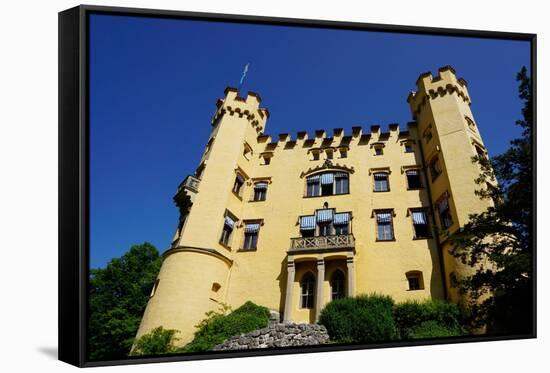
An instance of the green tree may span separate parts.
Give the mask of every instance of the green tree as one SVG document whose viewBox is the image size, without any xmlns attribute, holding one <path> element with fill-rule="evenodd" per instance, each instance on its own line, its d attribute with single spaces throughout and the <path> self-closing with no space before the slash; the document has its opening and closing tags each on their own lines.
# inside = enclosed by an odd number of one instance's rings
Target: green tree
<svg viewBox="0 0 550 373">
<path fill-rule="evenodd" d="M 423 301 L 409 300 L 395 305 L 394 310 L 394 317 L 400 339 L 432 338 L 437 337 L 460 336 L 464 335 L 465 331 L 461 325 L 462 319 L 459 308 L 456 304 L 436 299 L 427 299 Z"/>
<path fill-rule="evenodd" d="M 156 248 L 151 244 L 147 242 L 141 245 L 132 246 L 123 256 L 111 260 L 105 268 L 91 269 L 90 273 L 89 294 L 89 359 L 94 360 L 104 360 L 126 358 L 129 353 L 152 288 L 161 265 L 161 258 Z"/>
<path fill-rule="evenodd" d="M 512 141 L 509 149 L 491 160 L 483 156 L 477 156 L 472 159 L 480 165 L 481 172 L 476 181 L 482 188 L 476 192 L 483 199 L 493 199 L 495 206 L 480 214 L 472 214 L 468 223 L 460 230 L 449 236 L 454 247 L 451 253 L 464 263 L 479 268 L 473 276 L 461 277 L 455 276 L 453 283 L 472 300 L 469 305 L 472 327 L 487 326 L 487 333 L 523 334 L 532 332 L 533 275 L 532 264 L 533 217 L 532 212 L 533 185 L 532 174 L 532 130 L 533 108 L 531 89 L 531 80 L 525 67 L 516 75 L 519 86 L 519 97 L 523 101 L 522 118 L 515 123 L 522 128 L 522 136 Z M 487 183 L 496 179 L 499 183 L 498 188 L 486 187 Z M 483 265 L 486 259 L 490 265 Z"/>
<path fill-rule="evenodd" d="M 151 331 L 151 332 L 142 336 L 134 342 L 134 347 L 130 355 L 133 356 L 144 355 L 165 354 L 177 352 L 174 343 L 179 339 L 175 337 L 177 331 L 172 329 L 165 329 L 161 326 L 159 326 Z"/>
</svg>

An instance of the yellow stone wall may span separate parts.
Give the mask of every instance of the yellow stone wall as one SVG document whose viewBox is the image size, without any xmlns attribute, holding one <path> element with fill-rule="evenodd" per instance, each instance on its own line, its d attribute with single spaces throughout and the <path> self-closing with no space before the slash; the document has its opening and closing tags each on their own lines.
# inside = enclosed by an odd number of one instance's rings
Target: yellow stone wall
<svg viewBox="0 0 550 373">
<path fill-rule="evenodd" d="M 235 308 L 249 300 L 277 311 L 284 313 L 287 283 L 287 262 L 293 259 L 295 266 L 289 320 L 301 322 L 315 322 L 315 310 L 300 308 L 300 279 L 307 270 L 317 273 L 317 259 L 325 260 L 325 275 L 322 281 L 324 304 L 330 300 L 330 275 L 338 267 L 347 275 L 346 257 L 353 259 L 354 295 L 375 292 L 390 295 L 398 302 L 409 299 L 444 298 L 446 291 L 440 262 L 445 261 L 445 272 L 460 269 L 455 260 L 447 255 L 443 258 L 436 239 L 415 239 L 409 208 L 427 207 L 431 227 L 437 224 L 431 209 L 434 201 L 446 190 L 450 192 L 454 229 L 466 221 L 467 213 L 478 212 L 483 207 L 474 192 L 476 167 L 470 159 L 475 153 L 471 138 L 482 144 L 479 132 L 473 133 L 465 121 L 465 115 L 473 119 L 465 82 L 457 79 L 451 68 L 443 68 L 437 78 L 424 73 L 418 80 L 417 89 L 408 99 L 416 122 L 409 123 L 405 132 L 400 132 L 399 126 L 361 128 L 355 126 L 350 134 L 338 129 L 330 132 L 319 130 L 314 133 L 282 134 L 272 137 L 263 134 L 270 113 L 261 107 L 258 94 L 249 93 L 246 98 L 239 98 L 235 89 L 229 87 L 214 116 L 211 146 L 203 158 L 204 167 L 197 193 L 190 192 L 193 204 L 183 230 L 166 253 L 155 295 L 151 297 L 138 332 L 139 337 L 159 325 L 181 331 L 179 344 L 184 344 L 190 340 L 197 324 L 207 311 L 218 307 L 218 302 L 224 302 Z M 299 219 L 300 215 L 312 215 L 326 203 L 337 212 L 352 212 L 351 231 L 355 239 L 355 252 L 334 252 L 288 253 L 291 238 L 300 236 Z M 349 194 L 304 198 L 308 173 L 349 170 Z M 377 242 L 373 209 L 393 209 L 394 241 Z M 244 234 L 243 220 L 261 220 L 257 251 L 241 251 Z M 425 160 L 438 151 L 445 171 L 433 185 L 426 176 Z M 226 209 L 239 219 L 228 248 L 219 243 Z M 382 168 L 389 169 L 390 192 L 373 192 L 373 170 Z M 408 191 L 404 168 L 417 165 L 421 169 L 423 189 Z M 253 183 L 259 180 L 269 181 L 266 201 L 252 201 Z M 405 274 L 410 271 L 422 271 L 424 289 L 411 291 Z M 240 198 L 232 191 L 237 169 L 247 179 Z M 423 143 L 422 134 L 430 124 L 434 135 L 429 143 Z M 325 165 L 326 149 L 335 149 L 332 165 Z M 384 144 L 383 155 L 375 155 L 373 146 L 376 142 Z M 412 142 L 415 153 L 405 153 L 404 141 Z M 311 150 L 321 150 L 320 160 L 312 160 Z M 270 165 L 265 165 L 262 156 L 265 152 L 272 156 Z M 347 158 L 340 158 L 339 147 L 348 148 Z M 246 145 L 251 149 L 248 159 L 242 154 Z M 213 283 L 221 286 L 213 297 Z"/>
</svg>

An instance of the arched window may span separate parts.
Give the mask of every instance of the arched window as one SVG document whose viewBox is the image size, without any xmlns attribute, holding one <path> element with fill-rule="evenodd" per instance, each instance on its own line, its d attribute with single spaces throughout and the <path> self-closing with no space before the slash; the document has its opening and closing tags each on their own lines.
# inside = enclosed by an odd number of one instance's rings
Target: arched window
<svg viewBox="0 0 550 373">
<path fill-rule="evenodd" d="M 345 277 L 342 271 L 341 270 L 337 270 L 332 274 L 330 283 L 331 287 L 331 299 L 333 300 L 340 299 L 345 297 Z"/>
<path fill-rule="evenodd" d="M 310 309 L 314 307 L 314 298 L 315 280 L 315 276 L 311 272 L 307 272 L 302 278 L 301 283 L 301 308 L 305 308 Z"/>
<path fill-rule="evenodd" d="M 345 194 L 349 193 L 349 176 L 347 172 L 329 172 L 324 172 L 313 175 L 306 178 L 306 197 L 322 196 L 326 196 L 338 194 Z"/>
<path fill-rule="evenodd" d="M 407 275 L 406 276 L 408 281 L 408 290 L 414 291 L 415 290 L 420 290 L 424 289 L 423 277 L 421 271 L 410 271 L 405 274 Z"/>
</svg>

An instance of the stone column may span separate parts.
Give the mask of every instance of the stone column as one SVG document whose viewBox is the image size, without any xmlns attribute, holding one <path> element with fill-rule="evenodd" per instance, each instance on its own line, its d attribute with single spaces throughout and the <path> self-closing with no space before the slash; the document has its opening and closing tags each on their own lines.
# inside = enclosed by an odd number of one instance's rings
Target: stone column
<svg viewBox="0 0 550 373">
<path fill-rule="evenodd" d="M 295 276 L 295 267 L 293 259 L 289 257 L 287 260 L 287 282 L 286 287 L 285 300 L 283 320 L 285 322 L 291 322 L 292 302 L 292 292 L 294 284 Z"/>
<path fill-rule="evenodd" d="M 347 265 L 347 296 L 352 298 L 355 294 L 355 277 L 354 262 L 354 258 L 355 257 L 351 256 L 346 259 Z"/>
<path fill-rule="evenodd" d="M 324 286 L 325 269 L 325 265 L 324 258 L 322 258 L 317 260 L 317 283 L 315 297 L 315 320 L 318 321 L 320 316 L 320 314 L 323 304 L 323 299 L 324 291 L 323 284 Z"/>
</svg>

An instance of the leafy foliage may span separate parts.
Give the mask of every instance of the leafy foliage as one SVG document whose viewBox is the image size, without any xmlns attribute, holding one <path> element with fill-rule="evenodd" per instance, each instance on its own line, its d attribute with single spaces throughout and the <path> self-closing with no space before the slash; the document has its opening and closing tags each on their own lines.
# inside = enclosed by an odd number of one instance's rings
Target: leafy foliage
<svg viewBox="0 0 550 373">
<path fill-rule="evenodd" d="M 201 352 L 211 350 L 215 345 L 220 344 L 228 338 L 232 336 L 250 332 L 257 329 L 263 328 L 269 324 L 269 311 L 266 307 L 259 306 L 249 301 L 244 304 L 232 312 L 227 313 L 231 308 L 223 303 L 218 311 L 211 311 L 206 313 L 206 318 L 197 325 L 198 331 L 196 332 L 193 340 L 177 352 Z"/>
<path fill-rule="evenodd" d="M 89 308 L 90 312 L 89 325 L 89 359 L 94 360 L 102 360 L 119 359 L 127 357 L 149 297 L 150 292 L 160 268 L 161 258 L 156 248 L 148 242 L 143 244 L 133 246 L 122 257 L 113 259 L 109 262 L 105 268 L 91 269 L 89 287 Z"/>
<path fill-rule="evenodd" d="M 135 341 L 133 350 L 130 355 L 133 356 L 142 355 L 165 354 L 176 352 L 176 348 L 174 344 L 178 339 L 174 337 L 177 331 L 172 329 L 165 329 L 161 326 L 154 329 L 149 333 L 142 336 Z"/>
<path fill-rule="evenodd" d="M 319 323 L 326 327 L 332 341 L 340 343 L 370 343 L 391 340 L 396 338 L 396 327 L 393 319 L 392 308 L 394 303 L 391 297 L 375 294 L 369 295 L 362 295 L 352 298 L 344 298 L 332 301 L 325 306 L 320 315 Z"/>
<path fill-rule="evenodd" d="M 414 327 L 410 330 L 409 339 L 437 338 L 446 337 L 453 337 L 460 336 L 465 334 L 462 328 L 453 328 L 442 325 L 435 321 L 426 321 Z"/>
<path fill-rule="evenodd" d="M 422 302 L 414 301 L 408 301 L 398 304 L 394 308 L 394 316 L 398 331 L 401 339 L 410 339 L 432 337 L 436 337 L 457 336 L 464 335 L 465 331 L 461 325 L 461 314 L 457 305 L 440 300 L 427 300 Z"/>
<path fill-rule="evenodd" d="M 519 96 L 524 105 L 522 111 L 523 118 L 515 123 L 522 128 L 522 137 L 511 141 L 510 149 L 490 160 L 484 156 L 477 156 L 472 159 L 480 165 L 481 172 L 476 181 L 482 188 L 476 192 L 483 199 L 492 198 L 496 205 L 483 213 L 470 215 L 470 220 L 461 230 L 450 235 L 453 246 L 451 253 L 465 264 L 479 268 L 474 275 L 462 277 L 454 276 L 454 285 L 470 298 L 471 323 L 473 327 L 487 326 L 487 333 L 523 334 L 532 332 L 532 307 L 533 299 L 532 256 L 533 222 L 532 207 L 533 188 L 532 177 L 532 111 L 531 80 L 528 75 L 527 70 L 524 66 L 516 77 L 519 82 Z M 486 187 L 496 179 L 500 183 L 498 188 Z"/>
</svg>

